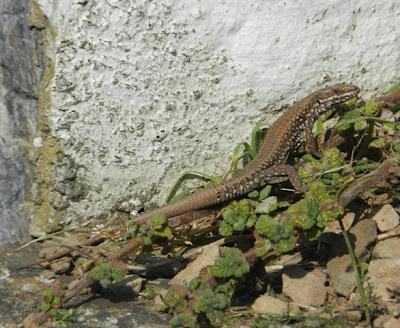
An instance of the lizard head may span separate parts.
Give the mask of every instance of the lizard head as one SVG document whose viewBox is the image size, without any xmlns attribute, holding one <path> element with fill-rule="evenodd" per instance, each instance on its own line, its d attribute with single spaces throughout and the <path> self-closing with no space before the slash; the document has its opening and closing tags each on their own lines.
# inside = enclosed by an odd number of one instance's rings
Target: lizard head
<svg viewBox="0 0 400 328">
<path fill-rule="evenodd" d="M 335 85 L 328 87 L 317 92 L 316 97 L 318 104 L 327 109 L 332 107 L 333 105 L 349 100 L 349 99 L 357 97 L 360 90 L 358 87 L 350 84 L 340 83 Z"/>
</svg>

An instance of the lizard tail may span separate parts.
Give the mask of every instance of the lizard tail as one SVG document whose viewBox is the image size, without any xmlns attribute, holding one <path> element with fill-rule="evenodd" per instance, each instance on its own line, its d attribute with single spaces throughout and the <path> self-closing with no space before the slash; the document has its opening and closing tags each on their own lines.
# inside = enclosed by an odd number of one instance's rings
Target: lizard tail
<svg viewBox="0 0 400 328">
<path fill-rule="evenodd" d="M 175 203 L 169 204 L 162 207 L 135 217 L 133 219 L 135 222 L 140 224 L 144 223 L 150 219 L 157 214 L 166 216 L 168 218 L 174 217 L 191 211 L 200 209 L 218 204 L 224 200 L 218 195 L 223 195 L 224 191 L 223 186 L 218 186 L 214 187 L 208 188 L 200 190 L 189 196 Z"/>
</svg>

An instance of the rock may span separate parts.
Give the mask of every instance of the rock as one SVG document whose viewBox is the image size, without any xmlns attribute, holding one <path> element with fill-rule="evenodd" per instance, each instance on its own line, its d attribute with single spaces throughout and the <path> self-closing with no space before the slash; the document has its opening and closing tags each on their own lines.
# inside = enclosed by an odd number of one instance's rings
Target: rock
<svg viewBox="0 0 400 328">
<path fill-rule="evenodd" d="M 255 209 L 255 212 L 258 213 L 269 213 L 277 209 L 278 204 L 278 200 L 276 196 L 270 196 L 265 199 L 260 203 L 259 203 Z"/>
<path fill-rule="evenodd" d="M 127 283 L 126 285 L 130 287 L 134 293 L 139 294 L 142 289 L 144 281 L 143 278 L 139 277 Z"/>
<path fill-rule="evenodd" d="M 375 247 L 373 251 L 373 257 L 376 258 L 390 258 L 394 259 L 396 258 L 400 258 L 400 240 L 399 236 L 394 238 L 390 238 L 379 242 Z"/>
<path fill-rule="evenodd" d="M 382 315 L 378 317 L 373 321 L 373 327 L 378 328 L 382 328 L 384 324 L 390 317 L 389 315 Z"/>
<path fill-rule="evenodd" d="M 319 270 L 315 270 L 308 272 L 300 267 L 294 268 L 286 269 L 282 277 L 282 292 L 294 302 L 303 305 L 320 306 L 324 304 L 327 298 L 327 289 L 325 285 L 327 278 L 323 272 Z"/>
<path fill-rule="evenodd" d="M 350 230 L 351 237 L 354 242 L 354 250 L 357 257 L 360 257 L 367 253 L 367 248 L 376 240 L 377 236 L 377 232 L 376 225 L 374 221 L 370 219 L 366 219 L 359 222 Z"/>
<path fill-rule="evenodd" d="M 393 303 L 395 302 L 391 302 L 387 304 L 386 305 L 386 306 L 391 314 L 392 316 L 397 318 L 400 317 L 400 304 L 399 302 Z"/>
<path fill-rule="evenodd" d="M 211 245 L 204 248 L 202 254 L 200 255 L 183 270 L 181 271 L 170 280 L 169 285 L 178 285 L 182 286 L 187 287 L 193 278 L 197 277 L 202 269 L 206 267 L 214 264 L 216 260 L 220 257 L 219 251 L 219 247 L 216 245 Z"/>
<path fill-rule="evenodd" d="M 25 209 L 26 202 L 29 197 L 29 190 L 33 181 L 32 176 L 33 172 L 32 161 L 33 150 L 30 145 L 32 139 L 38 135 L 38 97 L 39 83 L 44 61 L 43 51 L 41 47 L 42 42 L 42 32 L 30 27 L 27 20 L 28 13 L 31 12 L 33 1 L 0 0 L 0 7 L 0 122 L 0 227 L 0 244 L 20 242 L 28 238 L 29 214 Z"/>
<path fill-rule="evenodd" d="M 350 212 L 346 214 L 345 215 L 342 219 L 343 224 L 346 231 L 350 229 L 353 224 L 355 216 L 355 214 L 351 212 Z M 328 232 L 330 232 L 341 233 L 341 229 L 338 221 L 336 219 L 335 221 L 329 222 L 327 226 L 325 231 Z"/>
<path fill-rule="evenodd" d="M 350 261 L 350 257 L 340 258 L 340 261 L 335 261 L 336 259 L 330 262 L 330 265 L 328 270 L 330 278 L 331 284 L 333 285 L 335 292 L 346 297 L 350 295 L 355 288 L 356 282 L 355 276 L 353 272 L 343 272 L 345 267 L 347 268 Z"/>
<path fill-rule="evenodd" d="M 383 324 L 383 328 L 399 328 L 400 326 L 400 320 L 395 318 L 391 318 Z"/>
<path fill-rule="evenodd" d="M 395 227 L 399 225 L 399 215 L 390 204 L 386 204 L 376 213 L 372 219 L 376 221 L 379 231 L 384 232 L 388 231 L 395 228 Z"/>
<path fill-rule="evenodd" d="M 369 265 L 368 271 L 368 275 L 373 289 L 382 287 L 386 288 L 390 291 L 397 293 L 400 293 L 400 274 L 399 276 L 400 268 L 400 259 L 379 259 L 377 260 L 372 260 Z"/>
<path fill-rule="evenodd" d="M 294 254 L 285 254 L 280 257 L 277 261 L 275 261 L 273 265 L 266 265 L 265 268 L 265 272 L 269 274 L 271 273 L 275 273 L 283 270 L 286 266 L 299 264 L 302 260 L 302 256 L 300 252 L 298 252 Z"/>
<path fill-rule="evenodd" d="M 383 284 L 377 283 L 371 284 L 372 286 L 372 294 L 375 298 L 380 299 L 385 303 L 392 298 L 392 294 Z"/>
<path fill-rule="evenodd" d="M 332 254 L 333 258 L 327 262 L 327 270 L 332 284 L 336 292 L 341 295 L 348 297 L 355 287 L 355 277 L 351 269 L 351 260 L 344 242 L 343 236 L 338 236 L 334 239 L 333 236 L 329 242 L 329 254 Z M 359 222 L 349 231 L 355 253 L 359 260 L 363 261 L 368 255 L 368 247 L 377 239 L 377 230 L 375 221 L 371 219 L 367 219 Z"/>
<path fill-rule="evenodd" d="M 295 306 L 291 304 L 276 298 L 266 295 L 262 295 L 255 300 L 251 307 L 252 311 L 257 314 L 278 314 L 283 315 L 288 313 L 294 315 L 299 312 L 299 309 Z"/>
<path fill-rule="evenodd" d="M 352 310 L 354 311 L 348 311 L 346 314 L 346 318 L 350 321 L 354 323 L 355 322 L 359 322 L 361 319 L 361 312 L 356 310 Z"/>
</svg>

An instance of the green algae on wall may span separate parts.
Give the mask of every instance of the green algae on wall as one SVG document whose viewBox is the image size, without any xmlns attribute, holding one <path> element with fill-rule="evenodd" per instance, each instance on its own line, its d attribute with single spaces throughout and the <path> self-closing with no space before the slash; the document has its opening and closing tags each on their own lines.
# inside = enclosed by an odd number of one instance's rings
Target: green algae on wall
<svg viewBox="0 0 400 328">
<path fill-rule="evenodd" d="M 45 233 L 50 233 L 60 228 L 60 222 L 62 217 L 63 211 L 54 209 L 51 203 L 52 192 L 51 188 L 55 183 L 55 171 L 54 166 L 58 161 L 62 160 L 64 155 L 59 146 L 57 138 L 51 135 L 51 130 L 49 124 L 47 115 L 51 107 L 51 98 L 49 89 L 49 85 L 54 75 L 54 65 L 52 60 L 49 58 L 39 88 L 39 129 L 42 140 L 42 144 L 37 154 L 35 154 L 35 169 L 34 182 L 36 189 L 31 201 L 32 218 L 30 230 L 31 235 L 35 236 L 39 236 Z"/>
<path fill-rule="evenodd" d="M 47 116 L 51 108 L 51 96 L 49 88 L 51 82 L 54 76 L 54 64 L 52 59 L 47 58 L 45 69 L 41 78 L 38 90 L 38 106 L 39 120 L 38 124 L 39 136 L 41 140 L 41 146 L 36 150 L 32 140 L 31 154 L 35 167 L 33 174 L 33 185 L 31 194 L 31 198 L 28 202 L 27 206 L 31 214 L 31 219 L 30 234 L 33 236 L 39 236 L 44 234 L 53 232 L 60 228 L 60 222 L 63 214 L 63 210 L 56 209 L 51 205 L 52 193 L 52 187 L 55 183 L 55 170 L 54 165 L 65 157 L 59 145 L 57 138 L 52 135 Z M 43 29 L 46 35 L 43 39 L 43 47 L 46 52 L 49 42 L 55 38 L 56 34 L 41 10 L 40 6 L 36 0 L 32 0 L 31 5 L 31 10 L 27 17 L 28 22 L 31 27 L 39 29 Z"/>
<path fill-rule="evenodd" d="M 28 24 L 32 27 L 39 29 L 44 29 L 48 26 L 46 17 L 42 11 L 40 7 L 40 6 L 36 0 L 32 0 L 31 3 L 31 9 L 29 13 L 27 15 Z"/>
</svg>

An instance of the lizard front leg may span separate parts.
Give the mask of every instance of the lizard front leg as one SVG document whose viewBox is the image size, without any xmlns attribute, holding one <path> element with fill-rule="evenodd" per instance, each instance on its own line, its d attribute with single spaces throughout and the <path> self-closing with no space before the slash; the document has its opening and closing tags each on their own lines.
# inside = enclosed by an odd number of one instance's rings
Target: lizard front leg
<svg viewBox="0 0 400 328">
<path fill-rule="evenodd" d="M 311 153 L 313 155 L 320 158 L 322 154 L 319 148 L 315 138 L 312 131 L 312 127 L 311 125 L 307 125 L 305 129 L 306 150 L 306 151 Z"/>
<path fill-rule="evenodd" d="M 264 177 L 263 180 L 263 184 L 272 183 L 278 183 L 289 179 L 293 187 L 297 190 L 301 192 L 306 192 L 307 190 L 306 186 L 303 183 L 296 170 L 293 166 L 286 164 L 279 164 L 266 169 L 263 173 Z"/>
</svg>

